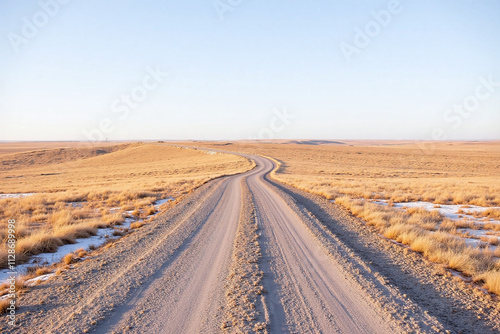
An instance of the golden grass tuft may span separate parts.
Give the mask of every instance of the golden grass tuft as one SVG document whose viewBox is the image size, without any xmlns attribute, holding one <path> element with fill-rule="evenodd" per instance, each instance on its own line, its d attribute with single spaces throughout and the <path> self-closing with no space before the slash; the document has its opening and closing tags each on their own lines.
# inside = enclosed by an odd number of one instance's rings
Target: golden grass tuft
<svg viewBox="0 0 500 334">
<path fill-rule="evenodd" d="M 154 206 L 151 206 L 147 208 L 144 213 L 146 217 L 147 216 L 157 213 L 156 212 L 156 208 L 155 210 Z"/>
<path fill-rule="evenodd" d="M 492 218 L 493 219 L 500 220 L 500 209 L 492 208 L 490 208 L 482 212 L 480 212 L 481 216 L 486 217 Z"/>
<path fill-rule="evenodd" d="M 7 298 L 7 299 L 0 300 L 0 314 L 3 314 L 7 312 L 7 309 L 10 305 L 10 299 Z"/>
<path fill-rule="evenodd" d="M 62 209 L 62 210 L 52 213 L 48 218 L 48 223 L 54 226 L 60 226 L 69 225 L 72 221 L 73 217 L 71 211 L 68 209 Z"/>
<path fill-rule="evenodd" d="M 16 250 L 17 254 L 22 255 L 26 254 L 31 255 L 35 255 L 46 252 L 55 252 L 59 246 L 61 246 L 64 244 L 61 239 L 47 232 L 43 232 L 38 234 L 30 235 L 29 237 L 18 240 Z"/>
<path fill-rule="evenodd" d="M 500 244 L 500 242 L 499 237 L 493 236 L 482 236 L 481 235 L 480 240 L 485 242 L 493 246 L 499 246 Z"/>
<path fill-rule="evenodd" d="M 85 249 L 81 248 L 75 251 L 75 252 L 79 258 L 82 258 L 86 256 L 87 255 L 87 251 Z"/>
<path fill-rule="evenodd" d="M 139 222 L 135 222 L 131 223 L 130 228 L 132 229 L 136 229 L 141 227 L 145 225 L 145 222 L 143 221 L 137 221 Z"/>
<path fill-rule="evenodd" d="M 76 262 L 78 258 L 74 253 L 70 253 L 66 255 L 65 255 L 63 259 L 62 260 L 63 263 L 67 265 L 72 264 Z"/>
<path fill-rule="evenodd" d="M 108 225 L 113 225 L 122 224 L 124 221 L 125 220 L 123 215 L 121 212 L 117 212 L 115 213 L 110 213 L 103 215 L 101 219 Z"/>
<path fill-rule="evenodd" d="M 26 285 L 25 284 L 26 279 L 25 278 L 21 276 L 17 276 L 15 282 L 15 288 L 16 292 L 20 292 L 24 291 L 28 289 Z"/>
<path fill-rule="evenodd" d="M 14 285 L 16 293 L 25 291 L 27 288 L 25 285 L 26 278 L 22 276 L 17 276 L 15 280 Z M 11 283 L 5 282 L 0 285 L 0 291 L 4 291 L 4 290 L 9 288 Z"/>
<path fill-rule="evenodd" d="M 32 266 L 34 267 L 29 267 L 27 268 L 27 272 L 25 276 L 27 278 L 32 278 L 38 276 L 44 275 L 49 273 L 52 271 L 51 268 L 44 266 Z"/>
<path fill-rule="evenodd" d="M 491 271 L 481 275 L 480 279 L 484 280 L 485 284 L 485 286 L 488 290 L 497 294 L 498 295 L 500 295 L 500 271 L 496 270 L 498 271 Z"/>
<path fill-rule="evenodd" d="M 485 229 L 495 231 L 500 231 L 500 224 L 498 223 L 486 223 L 484 226 Z"/>
</svg>

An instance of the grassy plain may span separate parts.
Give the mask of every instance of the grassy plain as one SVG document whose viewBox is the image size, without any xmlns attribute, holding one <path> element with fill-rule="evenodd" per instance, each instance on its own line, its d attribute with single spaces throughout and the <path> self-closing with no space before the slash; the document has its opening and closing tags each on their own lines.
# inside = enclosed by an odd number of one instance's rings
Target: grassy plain
<svg viewBox="0 0 500 334">
<path fill-rule="evenodd" d="M 17 242 L 16 247 L 18 260 L 23 261 L 33 255 L 45 252 L 52 252 L 65 243 L 73 243 L 75 239 L 94 235 L 99 227 L 120 224 L 124 221 L 124 211 L 132 211 L 131 215 L 144 217 L 156 211 L 152 204 L 157 200 L 171 196 L 175 198 L 211 179 L 223 175 L 233 174 L 250 169 L 253 165 L 247 160 L 238 156 L 170 146 L 160 143 L 129 143 L 91 147 L 81 144 L 63 148 L 56 148 L 54 142 L 46 149 L 38 150 L 40 143 L 31 148 L 27 143 L 13 148 L 13 143 L 0 144 L 0 152 L 11 152 L 15 149 L 17 153 L 5 153 L 0 155 L 0 194 L 25 193 L 37 193 L 23 198 L 10 198 L 0 199 L 0 267 L 5 266 L 7 258 L 7 224 L 9 219 L 15 219 Z"/>
<path fill-rule="evenodd" d="M 457 230 L 464 227 L 475 229 L 490 229 L 493 234 L 498 232 L 498 224 L 471 225 L 463 221 L 453 221 L 444 217 L 436 211 L 412 208 L 405 210 L 374 204 L 367 200 L 382 199 L 395 202 L 429 201 L 438 206 L 444 204 L 459 204 L 464 206 L 464 212 L 469 204 L 490 207 L 500 206 L 500 142 L 448 142 L 436 143 L 347 141 L 343 142 L 313 141 L 277 141 L 268 143 L 234 142 L 207 143 L 202 145 L 233 151 L 265 155 L 276 159 L 280 166 L 272 176 L 280 181 L 336 201 L 375 228 L 386 237 L 402 243 L 433 261 L 462 272 L 495 293 L 500 294 L 500 248 L 493 246 L 498 246 L 498 238 L 486 236 L 492 247 L 480 248 L 468 245 Z M 490 209 L 482 214 L 486 218 L 496 218 L 500 217 L 498 209 Z"/>
<path fill-rule="evenodd" d="M 275 143 L 264 144 L 246 143 L 221 143 L 213 145 L 231 150 L 267 155 L 281 162 L 280 168 L 275 175 L 278 179 L 298 187 L 324 196 L 330 199 L 345 195 L 355 198 L 386 199 L 396 202 L 415 201 L 421 200 L 444 204 L 448 203 L 493 206 L 500 205 L 500 142 L 455 142 L 434 144 L 434 149 L 423 149 L 417 143 L 407 142 L 354 142 L 346 141 L 341 144 L 325 144 L 319 145 Z"/>
</svg>

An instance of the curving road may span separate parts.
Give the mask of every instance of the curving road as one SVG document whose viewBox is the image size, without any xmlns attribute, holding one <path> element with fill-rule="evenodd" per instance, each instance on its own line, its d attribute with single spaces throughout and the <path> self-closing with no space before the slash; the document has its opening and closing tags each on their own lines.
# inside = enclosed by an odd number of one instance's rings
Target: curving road
<svg viewBox="0 0 500 334">
<path fill-rule="evenodd" d="M 16 332 L 32 332 L 43 327 L 42 332 L 59 333 L 89 332 L 102 333 L 116 332 L 141 333 L 216 333 L 221 331 L 225 304 L 225 280 L 228 275 L 240 217 L 242 194 L 242 181 L 246 183 L 253 199 L 255 215 L 259 228 L 262 257 L 259 266 L 264 273 L 264 300 L 262 312 L 266 314 L 267 330 L 272 333 L 390 333 L 394 332 L 358 286 L 350 281 L 344 270 L 325 249 L 291 206 L 287 204 L 280 191 L 267 180 L 266 176 L 275 166 L 271 160 L 258 156 L 248 156 L 258 164 L 253 170 L 243 174 L 226 177 L 213 181 L 182 202 L 153 224 L 149 224 L 120 241 L 113 247 L 69 271 L 66 277 L 57 277 L 52 285 L 27 293 L 23 303 L 36 305 L 38 298 L 51 298 L 42 306 L 35 307 L 19 315 L 20 325 Z"/>
<path fill-rule="evenodd" d="M 271 332 L 314 333 L 391 333 L 390 329 L 373 310 L 373 306 L 360 297 L 364 294 L 359 291 L 342 275 L 343 271 L 337 263 L 333 260 L 296 213 L 290 208 L 277 190 L 266 180 L 265 175 L 275 167 L 270 159 L 252 157 L 261 165 L 261 170 L 248 178 L 248 185 L 254 197 L 256 215 L 263 232 L 264 241 L 263 248 L 266 258 L 269 263 L 267 271 L 275 278 L 267 282 L 267 290 L 271 291 L 269 302 Z"/>
<path fill-rule="evenodd" d="M 168 265 L 148 288 L 130 302 L 125 310 L 118 309 L 96 332 L 131 330 L 138 333 L 212 333 L 219 332 L 221 312 L 224 300 L 224 280 L 228 273 L 232 247 L 239 221 L 241 194 L 241 179 L 246 177 L 249 189 L 254 199 L 255 213 L 263 234 L 262 248 L 268 268 L 274 279 L 265 281 L 268 292 L 269 328 L 271 332 L 310 333 L 387 333 L 392 332 L 375 313 L 372 306 L 362 299 L 360 294 L 342 275 L 342 271 L 303 224 L 300 219 L 266 180 L 264 176 L 274 168 L 273 161 L 262 157 L 252 156 L 257 165 L 255 169 L 245 174 L 229 177 L 220 184 L 220 190 L 209 195 L 214 198 L 214 205 L 208 210 L 200 229 L 186 239 L 185 243 Z M 136 322 L 136 314 L 147 311 L 146 315 Z M 133 322 L 133 328 L 127 328 Z"/>
</svg>

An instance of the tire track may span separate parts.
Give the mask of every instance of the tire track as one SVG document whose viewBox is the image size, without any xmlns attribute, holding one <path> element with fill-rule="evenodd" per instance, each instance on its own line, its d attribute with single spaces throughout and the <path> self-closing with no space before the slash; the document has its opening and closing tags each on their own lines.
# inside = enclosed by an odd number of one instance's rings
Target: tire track
<svg viewBox="0 0 500 334">
<path fill-rule="evenodd" d="M 325 249 L 297 215 L 264 178 L 275 167 L 271 161 L 260 156 L 255 159 L 265 167 L 266 172 L 249 176 L 249 186 L 256 199 L 256 212 L 262 224 L 266 238 L 264 249 L 266 260 L 270 261 L 271 276 L 276 278 L 271 285 L 278 290 L 271 292 L 270 303 L 284 305 L 284 318 L 271 314 L 271 332 L 332 333 L 339 332 L 354 333 L 391 333 L 394 329 L 378 315 L 374 312 L 374 308 L 366 298 L 362 298 L 363 292 L 358 290 L 343 274 L 342 268 L 330 257 Z"/>
<path fill-rule="evenodd" d="M 364 290 L 352 280 L 354 276 L 329 251 L 327 246 L 305 219 L 266 176 L 275 168 L 272 161 L 263 157 L 245 155 L 256 162 L 256 168 L 243 174 L 229 176 L 210 183 L 161 217 L 119 241 L 111 248 L 100 253 L 91 261 L 86 261 L 52 282 L 48 282 L 45 289 L 36 289 L 28 294 L 24 301 L 33 305 L 30 313 L 21 314 L 22 332 L 34 332 L 41 328 L 46 332 L 57 333 L 91 332 L 100 333 L 116 332 L 127 333 L 216 333 L 222 330 L 236 333 L 258 331 L 316 333 L 390 333 L 399 330 L 386 320 L 386 313 L 376 314 L 379 310 Z M 48 305 L 35 306 L 38 299 L 44 297 L 51 301 Z M 267 292 L 262 295 L 262 283 Z"/>
</svg>

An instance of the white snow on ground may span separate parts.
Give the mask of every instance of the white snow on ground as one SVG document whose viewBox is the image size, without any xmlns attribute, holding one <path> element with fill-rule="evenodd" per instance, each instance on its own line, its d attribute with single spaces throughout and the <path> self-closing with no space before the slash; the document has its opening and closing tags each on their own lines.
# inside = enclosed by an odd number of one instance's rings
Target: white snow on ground
<svg viewBox="0 0 500 334">
<path fill-rule="evenodd" d="M 76 239 L 75 244 L 67 244 L 59 247 L 55 253 L 44 253 L 33 256 L 31 258 L 27 263 L 16 265 L 16 272 L 19 274 L 26 274 L 28 267 L 49 265 L 61 261 L 64 257 L 64 256 L 79 249 L 89 250 L 91 246 L 98 247 L 105 243 L 108 238 L 112 238 L 112 234 L 115 229 L 113 228 L 105 228 L 101 229 L 98 229 L 97 235 L 87 238 Z M 2 269 L 0 272 L 0 282 L 4 282 L 11 274 L 10 269 Z"/>
<path fill-rule="evenodd" d="M 415 207 L 424 209 L 430 211 L 436 210 L 446 217 L 453 220 L 459 220 L 465 218 L 472 221 L 476 223 L 484 224 L 484 218 L 479 217 L 475 217 L 465 213 L 471 212 L 483 212 L 489 209 L 500 209 L 500 207 L 485 207 L 470 205 L 465 206 L 463 205 L 450 205 L 440 204 L 438 205 L 430 202 L 419 201 L 415 202 L 409 202 L 393 203 L 394 207 L 399 208 L 413 208 Z M 388 200 L 377 200 L 375 201 L 370 201 L 373 203 L 383 205 L 388 205 Z M 494 220 L 490 220 L 487 222 L 496 223 L 500 223 L 500 221 Z M 461 209 L 464 213 L 458 213 Z"/>
<path fill-rule="evenodd" d="M 457 229 L 457 231 L 467 234 L 473 237 L 479 238 L 482 236 L 486 236 L 489 231 L 487 230 L 477 230 L 466 228 L 459 228 L 461 229 Z"/>
<path fill-rule="evenodd" d="M 197 150 L 200 152 L 210 155 L 223 154 L 215 151 L 207 150 Z"/>
<path fill-rule="evenodd" d="M 167 197 L 169 198 L 157 200 L 154 204 L 154 207 L 157 208 L 163 204 L 169 201 L 172 201 L 176 199 L 173 197 Z"/>
<path fill-rule="evenodd" d="M 20 198 L 30 196 L 36 194 L 34 193 L 16 193 L 12 194 L 0 194 L 0 199 L 13 198 Z"/>
<path fill-rule="evenodd" d="M 419 201 L 417 202 L 409 202 L 393 203 L 393 206 L 397 208 L 422 208 L 429 211 L 436 210 L 449 219 L 457 221 L 464 219 L 473 223 L 479 228 L 486 223 L 500 224 L 499 220 L 486 219 L 482 217 L 475 217 L 469 214 L 465 214 L 465 211 L 469 213 L 476 212 L 482 212 L 491 208 L 496 209 L 500 209 L 499 207 L 485 207 L 469 205 L 446 205 L 442 204 L 438 205 L 428 202 Z M 487 242 L 480 240 L 480 238 L 486 236 L 492 238 L 497 237 L 500 241 L 500 233 L 482 229 L 460 228 L 456 231 L 461 232 L 465 235 L 461 237 L 468 245 L 476 247 L 489 247 L 490 250 L 495 250 L 498 246 L 491 245 Z M 388 200 L 373 200 L 372 203 L 383 205 L 388 205 Z M 464 213 L 458 213 L 461 209 Z M 488 234 L 489 233 L 494 233 L 494 235 Z"/>
<path fill-rule="evenodd" d="M 27 286 L 34 286 L 41 282 L 48 280 L 51 277 L 55 275 L 55 273 L 48 273 L 50 274 L 45 274 L 25 281 L 24 284 Z"/>
<path fill-rule="evenodd" d="M 163 204 L 170 201 L 174 201 L 176 199 L 173 197 L 169 197 L 167 198 L 158 200 L 153 203 L 153 207 L 154 206 L 156 210 Z M 112 212 L 118 211 L 122 208 L 120 207 L 114 207 L 109 209 L 111 213 Z M 129 210 L 124 212 L 128 214 L 131 215 L 134 210 Z"/>
<path fill-rule="evenodd" d="M 470 246 L 478 247 L 483 248 L 487 248 L 492 251 L 494 251 L 499 247 L 490 244 L 479 239 L 470 238 L 464 237 L 458 237 L 463 240 L 464 240 L 467 245 Z"/>
<path fill-rule="evenodd" d="M 26 274 L 28 267 L 50 265 L 59 262 L 68 254 L 80 249 L 90 250 L 91 246 L 98 247 L 102 245 L 109 239 L 117 239 L 121 236 L 113 236 L 113 232 L 120 229 L 129 228 L 132 222 L 141 221 L 130 218 L 125 218 L 125 222 L 123 224 L 112 227 L 98 229 L 96 235 L 88 238 L 78 238 L 74 244 L 67 244 L 59 247 L 55 253 L 44 253 L 33 256 L 31 258 L 27 263 L 15 265 L 17 274 Z M 5 282 L 12 273 L 12 271 L 8 269 L 0 269 L 0 283 Z M 157 208 L 162 204 L 175 199 L 172 197 L 159 200 L 154 203 L 155 208 Z M 32 280 L 39 279 L 40 276 L 28 281 L 36 282 Z M 149 216 L 150 217 L 160 213 L 158 212 Z M 42 279 L 43 280 L 49 279 L 48 278 Z"/>
<path fill-rule="evenodd" d="M 492 239 L 496 238 L 500 243 L 500 237 L 496 235 L 490 235 L 491 231 L 487 230 L 460 229 L 457 229 L 457 231 L 464 233 L 464 237 L 461 237 L 467 244 L 479 247 L 490 247 L 494 251 L 498 246 L 492 245 L 486 241 L 480 240 L 481 237 L 489 237 L 487 238 Z"/>
</svg>

